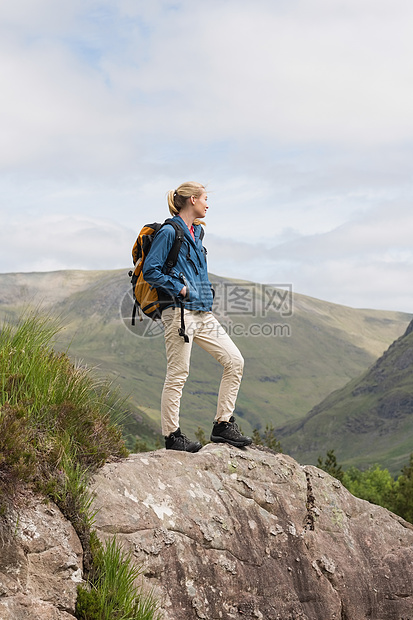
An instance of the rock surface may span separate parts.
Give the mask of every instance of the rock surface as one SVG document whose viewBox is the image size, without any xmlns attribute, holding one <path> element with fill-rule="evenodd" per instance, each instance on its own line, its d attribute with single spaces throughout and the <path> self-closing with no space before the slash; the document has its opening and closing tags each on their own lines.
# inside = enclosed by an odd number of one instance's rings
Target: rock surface
<svg viewBox="0 0 413 620">
<path fill-rule="evenodd" d="M 313 466 L 302 467 L 290 457 L 254 448 L 240 450 L 224 445 L 209 444 L 196 455 L 163 450 L 132 455 L 123 461 L 105 465 L 94 480 L 96 528 L 102 540 L 116 533 L 126 548 L 131 550 L 137 563 L 144 566 L 145 586 L 152 587 L 162 602 L 165 620 L 214 619 L 311 620 L 413 620 L 413 527 L 386 510 L 354 497 L 336 480 Z"/>
<path fill-rule="evenodd" d="M 3 527 L 0 537 L 0 620 L 73 620 L 78 583 L 82 580 L 82 546 L 72 526 L 63 516 L 57 507 L 51 503 L 46 505 L 41 499 L 28 495 L 15 513 L 7 516 L 7 527 Z"/>
<path fill-rule="evenodd" d="M 95 527 L 101 539 L 116 534 L 144 570 L 144 587 L 153 590 L 161 602 L 165 620 L 205 619 L 320 620 L 413 620 L 413 526 L 384 509 L 355 498 L 336 480 L 313 466 L 302 467 L 290 457 L 255 448 L 240 449 L 209 444 L 196 455 L 163 450 L 132 455 L 127 459 L 105 465 L 93 480 L 94 506 L 98 510 Z M 81 581 L 82 553 L 79 541 L 72 527 L 53 504 L 44 504 L 40 498 L 28 496 L 16 515 L 9 515 L 9 527 L 0 531 L 0 620 L 73 620 L 77 585 Z"/>
</svg>

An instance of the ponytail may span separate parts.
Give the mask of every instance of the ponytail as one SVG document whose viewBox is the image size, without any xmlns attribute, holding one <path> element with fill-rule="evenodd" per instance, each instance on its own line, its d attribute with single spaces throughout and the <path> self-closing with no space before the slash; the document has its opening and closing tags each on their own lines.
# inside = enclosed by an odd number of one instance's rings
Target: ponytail
<svg viewBox="0 0 413 620">
<path fill-rule="evenodd" d="M 175 205 L 175 198 L 176 194 L 175 190 L 170 190 L 167 195 L 167 200 L 170 213 L 173 216 L 179 215 L 179 211 Z"/>
</svg>

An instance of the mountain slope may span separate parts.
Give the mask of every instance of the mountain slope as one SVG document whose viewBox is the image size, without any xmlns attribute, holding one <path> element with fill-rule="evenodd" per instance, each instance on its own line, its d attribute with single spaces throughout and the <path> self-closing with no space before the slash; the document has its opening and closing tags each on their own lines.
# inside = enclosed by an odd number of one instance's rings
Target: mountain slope
<svg viewBox="0 0 413 620">
<path fill-rule="evenodd" d="M 384 463 L 393 474 L 399 473 L 402 466 L 407 463 L 413 446 L 413 320 L 402 337 L 396 340 L 371 368 L 360 377 L 351 381 L 343 388 L 334 392 L 312 409 L 304 419 L 298 423 L 293 423 L 277 430 L 277 434 L 288 453 L 299 457 L 302 462 L 316 463 L 318 455 L 324 455 L 327 449 L 334 449 L 339 462 L 346 465 L 357 464 L 357 466 Z"/>
<path fill-rule="evenodd" d="M 296 294 L 286 296 L 286 292 L 248 282 L 239 282 L 211 276 L 218 292 L 215 310 L 233 337 L 245 357 L 245 372 L 237 404 L 237 413 L 244 433 L 263 427 L 268 423 L 278 427 L 299 419 L 330 393 L 365 371 L 406 328 L 412 316 L 404 313 L 354 309 Z M 126 269 L 113 271 L 66 271 L 46 273 L 0 274 L 0 315 L 16 316 L 27 304 L 43 306 L 59 314 L 65 327 L 60 336 L 56 347 L 68 349 L 71 356 L 98 367 L 99 372 L 116 380 L 125 394 L 130 394 L 129 403 L 136 419 L 150 427 L 158 432 L 160 420 L 159 405 L 166 365 L 162 333 L 149 335 L 147 320 L 132 329 L 130 322 L 131 301 L 129 295 L 129 282 Z M 212 358 L 195 346 L 193 350 L 191 370 L 182 401 L 182 426 L 185 432 L 192 433 L 200 426 L 209 435 L 215 411 L 221 368 Z M 254 300 L 255 308 L 242 306 L 241 291 Z M 238 295 L 238 304 L 228 305 L 229 293 Z M 267 304 L 269 298 L 275 298 L 277 303 Z M 131 428 L 131 434 L 139 432 Z"/>
</svg>

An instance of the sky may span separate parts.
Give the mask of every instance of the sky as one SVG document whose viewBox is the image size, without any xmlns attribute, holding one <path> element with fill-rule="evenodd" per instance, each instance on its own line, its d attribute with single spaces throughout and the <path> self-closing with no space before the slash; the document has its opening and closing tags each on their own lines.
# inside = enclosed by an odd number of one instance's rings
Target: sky
<svg viewBox="0 0 413 620">
<path fill-rule="evenodd" d="M 211 273 L 276 285 L 289 284 L 298 293 L 353 307 L 413 312 L 413 36 L 413 3 L 408 0 L 16 0 L 0 3 L 0 273 L 75 269 L 128 269 L 131 264 L 131 246 L 143 224 L 168 218 L 166 192 L 192 179 L 207 186 L 209 206 L 205 239 Z"/>
</svg>

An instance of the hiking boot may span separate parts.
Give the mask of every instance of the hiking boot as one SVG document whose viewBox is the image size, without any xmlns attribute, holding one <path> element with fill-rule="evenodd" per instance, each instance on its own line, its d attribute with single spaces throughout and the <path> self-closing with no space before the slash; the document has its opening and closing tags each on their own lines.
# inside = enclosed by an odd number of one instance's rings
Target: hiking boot
<svg viewBox="0 0 413 620">
<path fill-rule="evenodd" d="M 235 421 L 234 416 L 232 416 L 228 422 L 214 422 L 210 440 L 217 443 L 228 443 L 239 448 L 247 446 L 252 443 L 252 438 L 242 435 Z"/>
<path fill-rule="evenodd" d="M 202 448 L 202 444 L 198 442 L 193 442 L 188 439 L 181 431 L 178 426 L 178 429 L 170 434 L 168 437 L 165 437 L 165 446 L 167 450 L 175 450 L 196 453 Z"/>
</svg>

